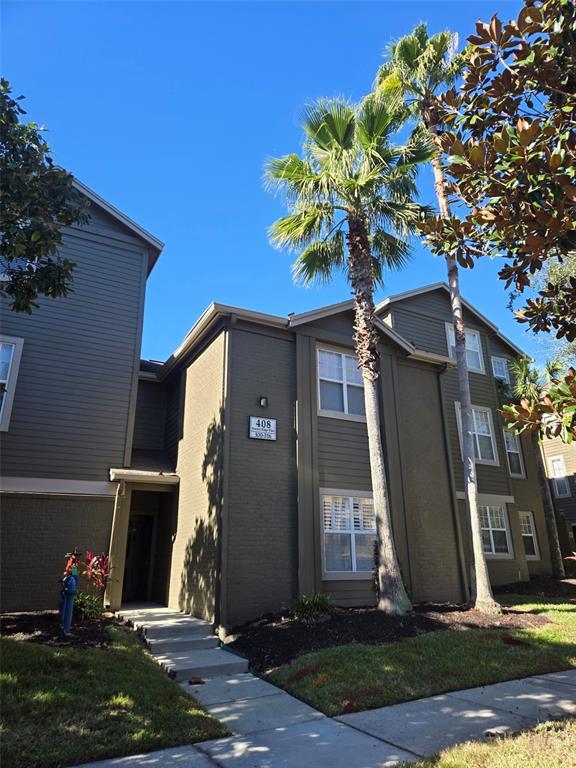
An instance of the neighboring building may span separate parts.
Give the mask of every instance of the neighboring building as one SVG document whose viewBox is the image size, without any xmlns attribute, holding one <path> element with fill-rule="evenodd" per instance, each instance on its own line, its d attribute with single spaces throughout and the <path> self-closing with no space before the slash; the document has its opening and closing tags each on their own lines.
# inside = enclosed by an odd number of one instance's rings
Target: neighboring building
<svg viewBox="0 0 576 768">
<path fill-rule="evenodd" d="M 566 444 L 559 437 L 552 439 L 544 440 L 541 447 L 547 474 L 549 480 L 552 499 L 555 509 L 561 548 L 564 556 L 576 550 L 576 443 Z"/>
<path fill-rule="evenodd" d="M 74 295 L 61 301 L 43 301 L 30 318 L 4 311 L 2 331 L 11 358 L 2 419 L 6 418 L 2 457 L 2 586 L 4 611 L 54 606 L 64 551 L 74 548 L 111 551 L 112 573 L 105 600 L 115 609 L 124 601 L 153 601 L 173 606 L 228 627 L 290 604 L 298 594 L 331 593 L 341 606 L 374 603 L 372 585 L 374 522 L 362 383 L 353 354 L 353 301 L 285 318 L 212 303 L 166 363 L 142 361 L 138 369 L 145 275 L 160 251 L 161 244 L 87 190 L 94 216 L 87 227 L 66 232 L 64 248 L 78 264 Z M 452 360 L 449 301 L 446 286 L 438 284 L 387 299 L 379 307 L 382 424 L 395 540 L 404 578 L 414 601 L 459 601 L 468 595 L 468 572 L 456 371 Z M 521 352 L 468 303 L 466 311 L 483 534 L 492 582 L 501 584 L 550 571 L 549 553 L 531 443 L 511 438 L 500 422 L 497 378 L 509 378 L 508 361 Z"/>
</svg>

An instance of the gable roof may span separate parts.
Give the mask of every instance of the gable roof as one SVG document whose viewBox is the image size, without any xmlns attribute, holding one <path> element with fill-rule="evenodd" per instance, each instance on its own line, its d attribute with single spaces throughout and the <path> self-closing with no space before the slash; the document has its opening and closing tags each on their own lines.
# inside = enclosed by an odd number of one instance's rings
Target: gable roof
<svg viewBox="0 0 576 768">
<path fill-rule="evenodd" d="M 77 179 L 73 178 L 73 186 L 95 205 L 104 211 L 142 240 L 148 245 L 151 253 L 148 262 L 148 273 L 149 275 L 158 258 L 165 244 L 116 208 L 102 198 L 95 192 Z"/>
<path fill-rule="evenodd" d="M 409 298 L 438 290 L 443 290 L 450 294 L 449 286 L 444 282 L 438 282 L 415 289 L 390 296 L 385 299 L 377 305 L 375 310 L 377 314 L 383 311 L 392 304 Z M 503 334 L 499 331 L 498 327 L 469 302 L 462 297 L 462 303 L 465 308 L 485 323 L 493 332 L 499 338 L 517 354 L 524 356 L 526 353 Z"/>
</svg>

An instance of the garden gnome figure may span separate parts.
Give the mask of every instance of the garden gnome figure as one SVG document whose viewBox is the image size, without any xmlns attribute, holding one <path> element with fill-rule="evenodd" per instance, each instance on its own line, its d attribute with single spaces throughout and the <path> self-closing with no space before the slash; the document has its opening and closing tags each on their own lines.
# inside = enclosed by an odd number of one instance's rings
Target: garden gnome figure
<svg viewBox="0 0 576 768">
<path fill-rule="evenodd" d="M 60 608 L 60 619 L 63 633 L 66 637 L 70 634 L 73 611 L 74 599 L 77 592 L 78 572 L 78 558 L 79 554 L 75 549 L 74 552 L 66 554 L 67 560 L 66 568 L 62 580 Z"/>
</svg>

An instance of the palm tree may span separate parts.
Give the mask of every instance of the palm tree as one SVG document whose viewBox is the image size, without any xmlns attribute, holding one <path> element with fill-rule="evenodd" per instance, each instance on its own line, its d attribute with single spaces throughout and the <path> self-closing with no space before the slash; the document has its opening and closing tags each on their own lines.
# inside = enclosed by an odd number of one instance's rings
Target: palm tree
<svg viewBox="0 0 576 768">
<path fill-rule="evenodd" d="M 558 579 L 565 578 L 565 570 L 559 541 L 555 510 L 543 460 L 541 448 L 535 435 L 532 434 L 538 481 L 540 489 L 549 543 L 553 576 Z M 511 368 L 514 383 L 512 389 L 514 397 L 519 401 L 526 399 L 537 402 L 557 372 L 553 364 L 547 365 L 547 378 L 543 377 L 537 369 L 531 365 L 529 358 L 525 357 L 512 361 Z"/>
<path fill-rule="evenodd" d="M 375 87 L 377 93 L 398 93 L 403 97 L 405 105 L 420 130 L 424 129 L 435 142 L 441 125 L 437 97 L 440 89 L 451 86 L 461 69 L 460 59 L 455 55 L 457 36 L 447 31 L 429 37 L 426 24 L 421 23 L 409 34 L 390 46 L 388 59 L 381 67 L 377 75 Z M 461 413 L 465 496 L 469 513 L 472 544 L 471 583 L 471 605 L 485 612 L 498 614 L 501 610 L 492 593 L 486 561 L 483 550 L 478 504 L 477 478 L 474 458 L 472 427 L 473 422 L 462 306 L 457 262 L 453 256 L 446 256 L 454 330 Z M 445 174 L 440 156 L 437 152 L 432 159 L 435 192 L 441 218 L 449 219 L 451 214 Z"/>
<path fill-rule="evenodd" d="M 336 271 L 343 271 L 351 285 L 355 300 L 354 336 L 357 359 L 363 378 L 378 553 L 378 608 L 390 613 L 403 614 L 412 608 L 404 586 L 393 540 L 390 506 L 380 428 L 378 381 L 379 374 L 378 333 L 373 323 L 375 285 L 382 284 L 384 269 L 402 267 L 410 254 L 406 239 L 424 210 L 413 201 L 417 164 L 429 159 L 433 150 L 428 141 L 416 139 L 403 146 L 394 146 L 390 140 L 406 116 L 398 97 L 377 98 L 370 96 L 356 107 L 341 99 L 321 100 L 306 108 L 303 125 L 305 136 L 302 155 L 292 154 L 269 160 L 265 171 L 268 185 L 283 192 L 290 214 L 277 220 L 270 229 L 271 243 L 280 248 L 288 247 L 298 253 L 292 269 L 296 282 L 307 285 L 315 281 L 327 282 Z"/>
</svg>

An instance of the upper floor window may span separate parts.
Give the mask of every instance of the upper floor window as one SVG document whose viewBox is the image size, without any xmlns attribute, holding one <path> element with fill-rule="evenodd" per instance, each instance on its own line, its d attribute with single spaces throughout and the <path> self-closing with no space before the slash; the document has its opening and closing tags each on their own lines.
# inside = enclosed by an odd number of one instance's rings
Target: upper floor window
<svg viewBox="0 0 576 768">
<path fill-rule="evenodd" d="M 493 427 L 491 410 L 487 408 L 476 406 L 472 406 L 472 431 L 474 455 L 475 460 L 479 463 L 498 465 L 498 458 Z M 462 432 L 461 409 L 460 403 L 455 402 L 460 444 L 462 448 Z"/>
<path fill-rule="evenodd" d="M 510 430 L 504 427 L 503 434 L 510 476 L 521 477 L 525 476 L 519 436 Z"/>
<path fill-rule="evenodd" d="M 492 369 L 494 377 L 498 379 L 507 384 L 511 383 L 509 370 L 508 367 L 508 359 L 501 357 L 492 356 L 491 360 L 492 364 Z"/>
<path fill-rule="evenodd" d="M 0 336 L 0 431 L 7 431 L 9 426 L 18 372 L 22 351 L 23 343 L 23 339 L 14 337 Z"/>
<path fill-rule="evenodd" d="M 324 570 L 327 574 L 344 572 L 370 574 L 374 566 L 374 543 L 376 539 L 376 525 L 372 497 L 368 494 L 356 495 L 357 492 L 343 492 L 341 496 L 337 493 L 322 495 L 322 506 L 324 541 Z"/>
<path fill-rule="evenodd" d="M 508 524 L 508 520 L 505 505 L 490 505 L 479 507 L 481 529 L 484 554 L 495 557 L 508 557 L 512 556 L 512 552 L 511 539 Z"/>
<path fill-rule="evenodd" d="M 485 373 L 482 351 L 481 338 L 479 332 L 465 328 L 466 350 L 466 354 L 468 369 L 475 372 Z M 455 331 L 452 324 L 445 323 L 449 356 L 455 359 L 456 353 Z"/>
<path fill-rule="evenodd" d="M 363 420 L 365 416 L 364 389 L 362 375 L 358 368 L 358 362 L 355 356 L 323 349 L 318 349 L 318 372 L 319 406 L 320 412 L 333 415 L 342 414 L 358 418 Z"/>
<path fill-rule="evenodd" d="M 538 560 L 540 557 L 533 515 L 531 511 L 521 511 L 517 514 L 519 515 L 520 527 L 524 546 L 525 554 L 527 560 Z"/>
<path fill-rule="evenodd" d="M 571 496 L 571 492 L 568 478 L 566 475 L 566 469 L 563 456 L 558 456 L 550 457 L 549 462 L 555 495 L 558 498 L 567 497 Z"/>
</svg>

